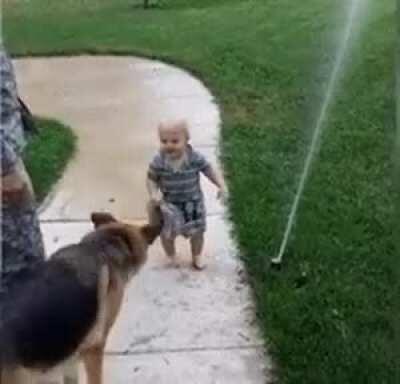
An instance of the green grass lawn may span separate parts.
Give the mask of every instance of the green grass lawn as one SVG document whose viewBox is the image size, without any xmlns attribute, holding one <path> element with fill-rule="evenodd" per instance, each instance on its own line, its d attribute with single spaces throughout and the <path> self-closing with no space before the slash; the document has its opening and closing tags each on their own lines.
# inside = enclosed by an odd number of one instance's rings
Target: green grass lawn
<svg viewBox="0 0 400 384">
<path fill-rule="evenodd" d="M 46 196 L 55 182 L 59 179 L 63 172 L 68 161 L 74 152 L 76 139 L 71 130 L 60 123 L 52 120 L 36 118 L 38 133 L 30 138 L 24 153 L 24 160 L 32 180 L 37 199 L 40 203 Z"/>
<path fill-rule="evenodd" d="M 398 383 L 393 331 L 394 305 L 399 293 L 394 266 L 394 192 L 392 186 L 395 127 L 394 98 L 395 0 L 373 1 L 365 37 L 348 60 L 348 71 L 331 112 L 318 159 L 314 164 L 299 211 L 296 225 L 285 256 L 287 261 L 280 271 L 270 270 L 268 261 L 278 250 L 312 130 L 323 84 L 332 60 L 334 43 L 329 34 L 343 27 L 336 16 L 344 1 L 318 0 L 164 0 L 149 10 L 140 9 L 133 0 L 96 0 L 76 1 L 31 0 L 4 3 L 4 33 L 9 49 L 16 55 L 41 55 L 91 53 L 139 54 L 176 63 L 192 71 L 205 81 L 219 101 L 223 112 L 222 157 L 231 193 L 230 208 L 235 234 L 248 269 L 256 298 L 260 324 L 278 364 L 280 382 L 295 384 Z"/>
</svg>

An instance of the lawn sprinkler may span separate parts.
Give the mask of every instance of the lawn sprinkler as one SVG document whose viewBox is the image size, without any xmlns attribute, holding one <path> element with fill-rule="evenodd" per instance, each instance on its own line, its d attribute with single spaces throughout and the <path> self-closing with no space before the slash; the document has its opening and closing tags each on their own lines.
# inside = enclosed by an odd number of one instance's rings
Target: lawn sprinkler
<svg viewBox="0 0 400 384">
<path fill-rule="evenodd" d="M 362 14 L 362 7 L 367 2 L 363 0 L 352 0 L 349 7 L 347 24 L 340 44 L 338 50 L 332 71 L 330 75 L 322 105 L 317 119 L 308 153 L 306 157 L 304 168 L 302 173 L 287 224 L 283 240 L 277 257 L 271 259 L 272 266 L 280 266 L 282 262 L 282 258 L 287 245 L 288 239 L 291 232 L 294 221 L 300 200 L 303 193 L 304 187 L 309 174 L 313 158 L 317 150 L 320 139 L 330 107 L 334 100 L 335 90 L 343 69 L 343 65 L 351 39 L 352 39 L 355 31 L 354 26 L 359 19 L 359 15 Z"/>
<path fill-rule="evenodd" d="M 282 260 L 284 251 L 284 247 L 286 242 L 284 241 L 281 246 L 278 256 L 275 257 L 271 259 L 271 266 L 272 266 L 276 268 L 280 268 L 281 264 L 282 264 Z"/>
</svg>

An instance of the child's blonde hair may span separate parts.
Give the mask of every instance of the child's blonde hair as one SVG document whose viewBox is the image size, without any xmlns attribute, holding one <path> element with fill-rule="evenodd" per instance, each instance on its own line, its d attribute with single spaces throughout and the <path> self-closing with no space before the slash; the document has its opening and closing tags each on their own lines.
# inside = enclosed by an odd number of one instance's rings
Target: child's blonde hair
<svg viewBox="0 0 400 384">
<path fill-rule="evenodd" d="M 188 141 L 190 140 L 190 134 L 188 126 L 187 121 L 183 119 L 179 119 L 181 120 L 174 120 L 164 121 L 159 123 L 158 128 L 159 133 L 162 131 L 168 131 L 177 130 L 183 133 Z"/>
</svg>

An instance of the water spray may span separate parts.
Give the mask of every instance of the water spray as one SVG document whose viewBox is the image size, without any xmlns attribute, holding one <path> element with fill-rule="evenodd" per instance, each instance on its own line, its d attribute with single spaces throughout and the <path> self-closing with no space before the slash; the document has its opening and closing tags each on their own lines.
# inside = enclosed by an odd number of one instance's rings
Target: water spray
<svg viewBox="0 0 400 384">
<path fill-rule="evenodd" d="M 339 47 L 332 72 L 328 84 L 327 90 L 315 128 L 312 138 L 309 151 L 306 158 L 304 167 L 292 206 L 284 235 L 279 252 L 277 257 L 271 259 L 272 265 L 279 266 L 282 262 L 283 257 L 292 230 L 298 207 L 310 169 L 316 150 L 324 125 L 329 107 L 331 106 L 334 93 L 348 48 L 354 29 L 355 22 L 360 14 L 363 6 L 368 0 L 352 0 L 344 35 L 342 42 Z"/>
</svg>

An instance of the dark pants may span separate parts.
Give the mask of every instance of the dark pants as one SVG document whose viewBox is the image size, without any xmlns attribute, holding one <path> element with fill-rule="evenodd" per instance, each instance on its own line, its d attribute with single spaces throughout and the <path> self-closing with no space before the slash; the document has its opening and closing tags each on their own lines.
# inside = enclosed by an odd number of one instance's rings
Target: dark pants
<svg viewBox="0 0 400 384">
<path fill-rule="evenodd" d="M 39 265 L 44 262 L 45 255 L 42 238 L 34 200 L 24 202 L 21 206 L 3 204 L 2 209 L 2 246 L 0 278 L 0 292 L 8 290 L 10 286 L 15 284 L 24 279 L 24 276 Z"/>
</svg>

